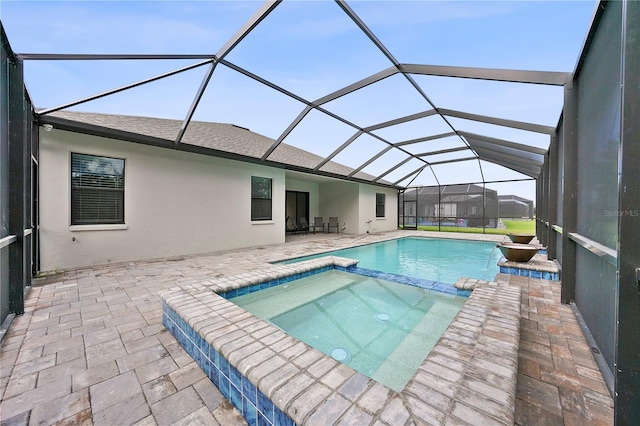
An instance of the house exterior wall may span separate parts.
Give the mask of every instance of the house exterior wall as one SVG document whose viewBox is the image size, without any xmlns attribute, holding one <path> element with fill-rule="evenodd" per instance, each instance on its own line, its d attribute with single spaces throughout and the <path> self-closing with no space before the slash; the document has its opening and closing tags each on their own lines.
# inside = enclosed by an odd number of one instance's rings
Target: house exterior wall
<svg viewBox="0 0 640 426">
<path fill-rule="evenodd" d="M 320 198 L 321 202 L 320 211 L 320 216 L 325 217 L 325 222 L 329 221 L 329 217 L 335 216 L 338 217 L 340 228 L 340 233 L 358 234 L 358 229 L 357 225 L 359 221 L 359 188 L 360 184 L 352 182 L 342 181 L 323 183 L 320 186 Z"/>
<path fill-rule="evenodd" d="M 59 130 L 41 131 L 40 185 L 41 241 L 41 271 L 48 271 L 115 262 L 209 252 L 258 245 L 282 243 L 285 237 L 284 211 L 285 175 L 284 170 L 241 162 L 182 152 Z M 70 226 L 71 170 L 70 159 L 73 152 L 125 159 L 125 225 L 81 226 Z M 251 222 L 251 175 L 272 178 L 272 221 Z"/>
<path fill-rule="evenodd" d="M 358 224 L 359 233 L 372 232 L 370 233 L 389 231 L 397 229 L 398 209 L 397 190 L 367 185 L 362 185 L 360 191 L 359 203 L 360 217 Z M 376 193 L 385 193 L 385 216 L 380 218 L 376 217 Z"/>
</svg>

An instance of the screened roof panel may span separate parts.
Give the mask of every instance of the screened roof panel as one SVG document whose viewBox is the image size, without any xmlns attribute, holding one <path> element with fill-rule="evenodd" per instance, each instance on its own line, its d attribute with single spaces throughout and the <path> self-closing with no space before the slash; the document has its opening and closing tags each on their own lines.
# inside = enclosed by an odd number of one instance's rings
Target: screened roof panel
<svg viewBox="0 0 640 426">
<path fill-rule="evenodd" d="M 102 54 L 121 53 L 134 54 L 143 53 L 210 52 L 215 53 L 254 13 L 263 1 L 221 2 L 172 2 L 156 1 L 134 2 L 103 2 L 46 1 L 38 2 L 2 2 L 2 19 L 14 52 L 67 53 L 97 53 Z"/>
<path fill-rule="evenodd" d="M 283 140 L 284 143 L 300 148 L 323 157 L 327 156 L 346 141 L 353 136 L 356 129 L 341 122 L 324 113 L 312 109 L 293 129 Z M 319 127 L 324 131 L 318 132 Z"/>
<path fill-rule="evenodd" d="M 389 66 L 388 60 L 379 52 L 346 14 L 333 2 L 308 2 L 286 1 L 278 5 L 273 12 L 250 33 L 228 56 L 228 60 L 246 69 L 311 101 Z M 337 48 L 327 49 L 329 45 Z"/>
<path fill-rule="evenodd" d="M 415 158 L 398 149 L 391 149 L 386 152 L 378 159 L 365 167 L 362 171 L 377 177 L 384 174 L 383 180 L 384 178 L 386 181 L 387 171 L 390 175 L 390 170 L 399 168 L 402 165 Z"/>
<path fill-rule="evenodd" d="M 419 169 L 423 167 L 428 167 L 428 165 L 424 162 L 414 158 L 407 162 L 400 162 L 394 165 L 395 166 L 401 163 L 401 165 L 391 172 L 383 178 L 391 183 L 400 181 L 406 177 Z"/>
<path fill-rule="evenodd" d="M 305 107 L 302 103 L 284 94 L 233 70 L 221 64 L 216 67 L 193 116 L 193 120 L 236 124 L 268 137 L 276 139 Z M 189 94 L 192 101 L 200 82 Z M 278 104 L 278 109 L 272 106 Z"/>
<path fill-rule="evenodd" d="M 62 111 L 71 111 L 92 112 L 104 114 L 131 115 L 126 111 L 141 109 L 148 111 L 150 117 L 184 121 L 183 113 L 174 106 L 179 106 L 186 111 L 192 100 L 191 93 L 195 92 L 204 73 L 202 68 L 197 68 L 127 90 L 93 100 L 69 108 Z M 172 99 L 172 104 L 167 104 L 166 99 Z M 170 138 L 175 140 L 177 132 Z M 174 127 L 172 125 L 162 127 Z"/>
<path fill-rule="evenodd" d="M 511 147 L 494 144 L 469 138 L 467 138 L 472 148 L 482 156 L 486 156 L 489 154 L 494 154 L 498 157 L 507 159 L 511 158 L 516 161 L 538 167 L 542 165 L 544 161 L 544 157 L 543 155 L 516 149 Z"/>
<path fill-rule="evenodd" d="M 9 2 L 3 5 L 3 23 L 14 48 L 25 61 L 27 85 L 37 107 L 50 108 L 169 71 L 174 65 L 218 61 L 209 81 L 204 77 L 209 66 L 72 107 L 76 111 L 108 112 L 112 115 L 67 115 L 65 119 L 99 123 L 171 140 L 167 135 L 187 125 L 182 143 L 199 145 L 264 161 L 282 163 L 296 169 L 371 180 L 383 173 L 385 182 L 421 184 L 477 182 L 497 176 L 538 175 L 542 154 L 518 146 L 546 149 L 562 109 L 563 87 L 544 84 L 561 84 L 576 62 L 595 2 L 307 2 L 285 1 L 281 2 L 61 2 L 56 9 L 47 3 Z M 461 135 L 472 143 L 489 172 L 483 177 L 478 159 L 426 166 L 425 161 L 407 156 L 428 154 L 427 161 L 463 160 L 472 155 Z M 494 76 L 534 80 L 543 85 L 490 81 Z M 148 56 L 159 52 L 180 60 L 150 60 Z M 71 57 L 63 52 L 107 55 L 102 57 Z M 27 52 L 54 52 L 54 59 Z M 496 138 L 521 145 L 492 143 Z M 53 120 L 54 115 L 43 114 L 39 121 Z M 131 54 L 136 58 L 117 58 L 118 54 Z M 566 72 L 539 74 L 534 70 Z M 168 89 L 156 88 L 166 80 Z M 158 117 L 175 118 L 164 123 Z M 385 142 L 398 144 L 392 149 Z"/>
<path fill-rule="evenodd" d="M 414 75 L 416 80 L 438 107 L 486 116 L 541 124 L 555 127 L 562 110 L 564 95 L 563 87 L 496 81 L 432 76 Z"/>
<path fill-rule="evenodd" d="M 322 105 L 326 109 L 343 117 L 363 127 L 374 125 L 428 110 L 432 108 L 402 75 L 396 74 Z M 381 68 L 376 72 L 388 67 Z"/>
<path fill-rule="evenodd" d="M 531 178 L 535 178 L 540 174 L 540 169 L 533 168 L 529 165 L 524 165 L 510 160 L 500 158 L 494 155 L 488 155 L 481 157 L 481 159 L 512 170 L 520 173 L 530 177 Z"/>
<path fill-rule="evenodd" d="M 594 2 L 453 2 L 425 1 L 393 2 L 393 13 L 389 9 L 390 2 L 350 2 L 351 6 L 400 62 L 410 63 L 453 64 L 464 66 L 561 71 L 573 69 L 576 59 L 575 53 L 579 50 L 584 39 L 585 31 L 572 31 L 567 22 L 580 23 L 585 30 L 588 26 L 594 9 Z"/>
<path fill-rule="evenodd" d="M 458 169 L 448 164 L 441 164 L 433 165 L 432 168 L 435 174 L 442 183 L 451 184 L 461 184 L 471 182 L 482 182 L 483 178 L 478 160 L 477 159 L 454 163 L 458 167 L 464 168 L 465 172 L 463 175 Z"/>
<path fill-rule="evenodd" d="M 389 145 L 367 134 L 362 134 L 332 159 L 339 163 L 344 164 L 355 169 L 361 166 L 366 161 L 381 151 L 389 147 Z"/>
<path fill-rule="evenodd" d="M 490 124 L 477 122 L 475 121 L 457 118 L 447 118 L 455 128 L 462 132 L 467 132 L 511 141 L 536 147 L 543 149 L 548 149 L 550 142 L 550 135 Z"/>
<path fill-rule="evenodd" d="M 435 177 L 433 172 L 430 168 L 424 170 L 410 184 L 416 186 L 418 185 L 423 186 L 431 186 L 439 184 Z"/>
<path fill-rule="evenodd" d="M 493 181 L 510 180 L 525 179 L 529 179 L 530 177 L 521 173 L 512 170 L 480 159 L 480 162 L 485 180 L 490 182 Z"/>
<path fill-rule="evenodd" d="M 51 108 L 61 106 L 79 100 L 91 97 L 164 74 L 201 64 L 202 60 L 130 61 L 25 61 L 25 81 L 34 80 L 28 87 L 34 106 L 41 108 Z M 87 103 L 76 109 L 86 111 L 134 115 L 139 111 L 146 111 L 146 116 L 153 116 L 155 112 L 164 109 L 157 103 L 166 103 L 165 108 L 175 111 L 157 116 L 162 117 L 182 116 L 185 107 L 183 99 L 188 106 L 204 75 L 206 64 L 155 82 L 108 96 L 106 102 L 94 103 L 89 108 Z M 177 105 L 167 104 L 166 99 L 176 99 Z M 48 79 L 37 79 L 38 75 L 47 75 Z M 148 101 L 140 99 L 142 93 Z M 108 100 L 116 96 L 119 100 Z"/>
</svg>

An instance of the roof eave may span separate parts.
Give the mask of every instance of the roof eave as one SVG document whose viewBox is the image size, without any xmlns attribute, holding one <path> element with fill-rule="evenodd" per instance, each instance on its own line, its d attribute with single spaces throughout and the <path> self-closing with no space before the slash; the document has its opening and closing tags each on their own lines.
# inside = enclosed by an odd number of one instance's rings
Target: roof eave
<svg viewBox="0 0 640 426">
<path fill-rule="evenodd" d="M 49 115 L 36 115 L 36 120 L 39 125 L 50 124 L 56 129 L 114 139 L 151 146 L 198 154 L 272 167 L 282 169 L 289 170 L 341 180 L 372 185 L 386 188 L 403 189 L 403 187 L 395 185 L 369 181 L 355 177 L 350 177 L 320 170 L 316 170 L 299 166 L 243 155 L 185 143 L 175 144 L 175 141 L 96 125 Z"/>
</svg>

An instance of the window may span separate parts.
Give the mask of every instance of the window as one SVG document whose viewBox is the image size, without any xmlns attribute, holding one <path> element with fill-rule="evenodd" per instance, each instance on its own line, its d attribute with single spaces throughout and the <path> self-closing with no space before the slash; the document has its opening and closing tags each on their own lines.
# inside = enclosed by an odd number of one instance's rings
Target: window
<svg viewBox="0 0 640 426">
<path fill-rule="evenodd" d="M 124 159 L 111 158 L 85 154 L 71 153 L 71 225 L 108 224 L 124 224 Z"/>
<path fill-rule="evenodd" d="M 272 220 L 272 179 L 252 176 L 251 179 L 251 220 L 253 221 Z"/>
<path fill-rule="evenodd" d="M 376 193 L 376 217 L 385 217 L 385 194 L 383 193 Z"/>
</svg>

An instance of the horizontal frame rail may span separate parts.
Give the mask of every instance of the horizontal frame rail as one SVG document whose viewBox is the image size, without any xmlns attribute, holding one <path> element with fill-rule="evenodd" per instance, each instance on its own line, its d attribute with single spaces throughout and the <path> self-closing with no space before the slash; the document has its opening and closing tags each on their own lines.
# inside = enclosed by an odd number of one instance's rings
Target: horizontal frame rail
<svg viewBox="0 0 640 426">
<path fill-rule="evenodd" d="M 13 243 L 17 240 L 17 237 L 14 235 L 9 235 L 1 239 L 0 240 L 0 249 L 4 248 L 4 247 L 8 246 Z"/>
<path fill-rule="evenodd" d="M 617 254 L 616 250 L 609 248 L 578 233 L 569 233 L 568 238 L 573 241 L 580 246 L 584 248 L 594 254 L 604 259 L 612 265 L 617 267 Z"/>
</svg>

